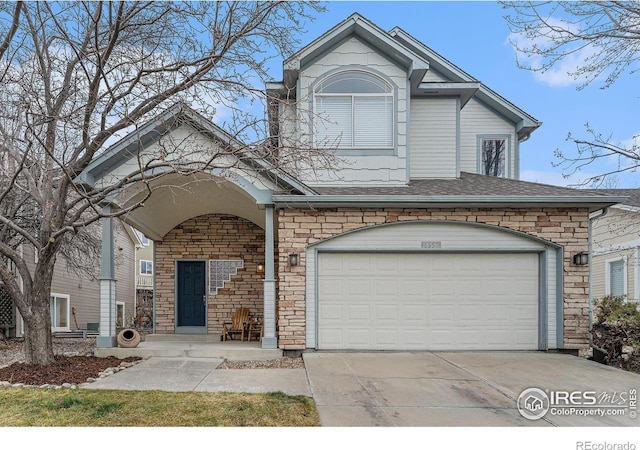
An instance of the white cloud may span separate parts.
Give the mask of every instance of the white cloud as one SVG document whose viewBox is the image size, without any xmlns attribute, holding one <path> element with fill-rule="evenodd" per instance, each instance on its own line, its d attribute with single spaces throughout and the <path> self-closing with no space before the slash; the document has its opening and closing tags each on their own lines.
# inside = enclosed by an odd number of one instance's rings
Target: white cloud
<svg viewBox="0 0 640 450">
<path fill-rule="evenodd" d="M 593 173 L 584 173 L 582 172 L 566 177 L 560 172 L 529 170 L 525 170 L 521 172 L 520 180 L 527 181 L 551 185 L 568 187 L 572 187 L 580 185 L 586 179 L 597 174 Z"/>
<path fill-rule="evenodd" d="M 539 81 L 550 86 L 566 86 L 584 83 L 585 79 L 576 79 L 573 73 L 590 57 L 597 52 L 590 44 L 578 49 L 578 44 L 567 44 L 554 53 L 562 52 L 566 53 L 546 69 L 544 65 L 549 63 L 550 57 L 544 57 L 536 53 L 540 51 L 544 52 L 556 45 L 558 40 L 563 38 L 562 34 L 549 28 L 543 35 L 539 35 L 532 39 L 524 33 L 510 33 L 508 41 L 520 49 L 531 49 L 532 53 L 518 52 L 518 58 L 522 66 L 530 67 L 534 72 L 534 78 Z M 560 19 L 549 18 L 547 23 L 560 29 L 565 29 L 573 31 L 579 31 L 576 26 Z"/>
</svg>

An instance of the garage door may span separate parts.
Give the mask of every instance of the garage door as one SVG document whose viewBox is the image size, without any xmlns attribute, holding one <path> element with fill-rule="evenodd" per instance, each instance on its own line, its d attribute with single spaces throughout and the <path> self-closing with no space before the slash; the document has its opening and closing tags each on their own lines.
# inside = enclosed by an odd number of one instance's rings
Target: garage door
<svg viewBox="0 0 640 450">
<path fill-rule="evenodd" d="M 534 253 L 501 254 L 489 253 L 454 254 L 394 253 L 320 253 L 318 260 L 318 349 L 399 350 L 534 350 L 538 348 L 538 255 Z"/>
</svg>

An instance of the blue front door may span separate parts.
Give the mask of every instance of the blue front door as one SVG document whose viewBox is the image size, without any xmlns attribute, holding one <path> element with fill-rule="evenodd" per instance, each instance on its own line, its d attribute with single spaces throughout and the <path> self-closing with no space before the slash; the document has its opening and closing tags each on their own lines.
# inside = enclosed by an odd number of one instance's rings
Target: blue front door
<svg viewBox="0 0 640 450">
<path fill-rule="evenodd" d="M 201 332 L 206 332 L 206 261 L 179 261 L 177 264 L 177 327 L 202 327 Z M 198 329 L 191 329 L 192 333 Z"/>
</svg>

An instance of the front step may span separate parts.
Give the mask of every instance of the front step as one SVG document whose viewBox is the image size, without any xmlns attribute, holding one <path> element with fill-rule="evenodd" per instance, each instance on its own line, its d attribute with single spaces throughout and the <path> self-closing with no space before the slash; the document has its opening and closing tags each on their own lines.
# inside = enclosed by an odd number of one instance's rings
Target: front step
<svg viewBox="0 0 640 450">
<path fill-rule="evenodd" d="M 283 353 L 282 349 L 262 349 L 260 343 L 255 341 L 250 342 L 244 341 L 230 341 L 220 342 L 220 335 L 147 335 L 141 343 L 135 348 L 95 348 L 95 356 L 104 357 L 114 356 L 119 358 L 134 357 L 180 357 L 203 358 L 218 358 L 237 361 L 260 360 L 276 359 L 282 357 Z"/>
<path fill-rule="evenodd" d="M 174 334 L 149 334 L 144 336 L 144 340 L 148 342 L 178 342 L 201 343 L 218 343 L 222 342 L 221 335 L 213 334 L 182 334 L 178 335 Z"/>
</svg>

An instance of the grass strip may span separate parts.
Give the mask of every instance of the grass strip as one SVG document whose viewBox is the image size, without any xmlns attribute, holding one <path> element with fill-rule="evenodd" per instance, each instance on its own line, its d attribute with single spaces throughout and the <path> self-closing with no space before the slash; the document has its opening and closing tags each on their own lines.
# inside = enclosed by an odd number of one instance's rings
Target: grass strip
<svg viewBox="0 0 640 450">
<path fill-rule="evenodd" d="M 319 419 L 313 400 L 304 396 L 291 396 L 279 392 L 266 394 L 181 392 L 177 393 L 158 391 L 63 390 L 55 390 L 36 388 L 0 388 L 0 426 L 11 427 L 37 426 L 42 427 L 189 427 L 275 427 L 302 427 L 319 426 Z"/>
</svg>

